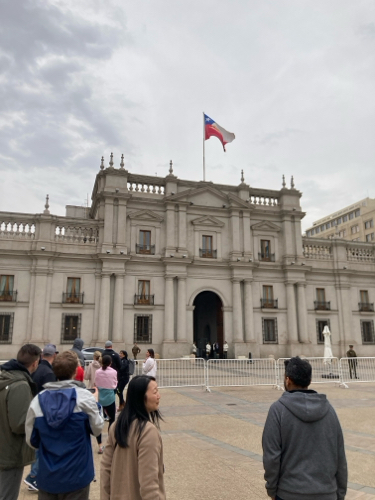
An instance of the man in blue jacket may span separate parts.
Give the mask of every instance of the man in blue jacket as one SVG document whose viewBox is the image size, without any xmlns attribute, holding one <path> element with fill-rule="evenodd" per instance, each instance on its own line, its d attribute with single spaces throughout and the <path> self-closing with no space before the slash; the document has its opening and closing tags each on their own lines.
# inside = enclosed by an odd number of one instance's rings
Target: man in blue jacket
<svg viewBox="0 0 375 500">
<path fill-rule="evenodd" d="M 286 391 L 279 400 L 271 405 L 264 429 L 262 442 L 263 448 L 263 460 L 267 493 L 273 500 L 343 500 L 346 494 L 347 484 L 347 467 L 342 429 L 335 411 L 324 395 L 308 389 L 311 382 L 312 369 L 308 361 L 295 357 L 285 362 L 285 376 L 284 383 Z"/>
<path fill-rule="evenodd" d="M 101 433 L 104 422 L 99 412 L 94 396 L 86 389 L 81 387 L 80 383 L 73 380 L 78 366 L 78 359 L 76 354 L 70 351 L 66 351 L 56 356 L 53 367 L 58 382 L 45 383 L 45 388 L 31 403 L 26 420 L 26 440 L 29 445 L 39 450 L 39 465 L 38 478 L 39 500 L 67 499 L 82 500 L 88 500 L 90 484 L 94 477 L 94 468 L 90 434 L 97 436 Z"/>
</svg>

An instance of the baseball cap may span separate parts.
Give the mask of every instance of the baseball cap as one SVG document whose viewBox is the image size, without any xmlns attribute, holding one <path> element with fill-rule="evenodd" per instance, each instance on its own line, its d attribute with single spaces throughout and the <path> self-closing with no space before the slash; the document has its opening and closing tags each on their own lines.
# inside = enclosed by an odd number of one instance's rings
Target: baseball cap
<svg viewBox="0 0 375 500">
<path fill-rule="evenodd" d="M 45 345 L 42 352 L 43 352 L 43 354 L 51 355 L 58 354 L 58 352 L 56 348 L 56 345 L 52 344 L 48 344 L 46 345 Z"/>
<path fill-rule="evenodd" d="M 112 347 L 112 341 L 109 340 L 105 342 L 105 348 Z"/>
</svg>

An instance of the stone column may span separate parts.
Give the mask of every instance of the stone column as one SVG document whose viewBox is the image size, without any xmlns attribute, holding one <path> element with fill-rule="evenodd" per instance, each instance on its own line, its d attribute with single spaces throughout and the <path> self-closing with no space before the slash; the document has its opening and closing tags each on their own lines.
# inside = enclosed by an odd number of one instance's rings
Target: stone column
<svg viewBox="0 0 375 500">
<path fill-rule="evenodd" d="M 100 309 L 99 318 L 99 324 L 98 339 L 100 342 L 104 342 L 108 340 L 109 332 L 109 317 L 110 295 L 110 273 L 103 273 L 101 281 L 100 302 L 99 311 Z"/>
<path fill-rule="evenodd" d="M 31 271 L 31 278 L 29 296 L 29 304 L 27 320 L 27 327 L 25 339 L 25 343 L 29 343 L 31 338 L 32 330 L 33 318 L 34 306 L 35 288 L 35 284 L 36 280 L 35 273 L 34 271 Z"/>
<path fill-rule="evenodd" d="M 298 343 L 298 337 L 296 315 L 296 308 L 294 287 L 294 283 L 285 283 L 287 299 L 287 312 L 288 334 L 288 343 Z"/>
<path fill-rule="evenodd" d="M 102 243 L 112 245 L 113 241 L 113 199 L 108 199 L 108 197 L 105 201 L 104 227 L 104 242 Z"/>
<path fill-rule="evenodd" d="M 166 210 L 166 253 L 167 253 L 173 250 L 174 251 L 176 246 L 175 241 L 175 210 L 174 205 L 170 204 L 172 205 L 167 205 Z"/>
<path fill-rule="evenodd" d="M 123 316 L 124 294 L 124 278 L 125 274 L 116 274 L 115 289 L 114 300 L 113 323 L 113 342 L 123 342 Z"/>
<path fill-rule="evenodd" d="M 300 282 L 297 284 L 298 296 L 298 323 L 299 337 L 299 341 L 303 343 L 309 343 L 308 326 L 307 316 L 306 299 L 305 290 L 306 284 Z"/>
<path fill-rule="evenodd" d="M 253 252 L 251 244 L 251 240 L 250 221 L 250 213 L 244 210 L 243 215 L 243 247 L 244 255 L 246 256 L 250 256 Z"/>
<path fill-rule="evenodd" d="M 254 329 L 254 319 L 253 308 L 252 285 L 252 279 L 244 279 L 244 304 L 245 312 L 244 310 L 245 320 L 245 342 L 255 342 Z"/>
<path fill-rule="evenodd" d="M 178 224 L 179 237 L 178 246 L 179 252 L 186 250 L 186 206 L 184 205 L 179 205 Z"/>
<path fill-rule="evenodd" d="M 178 314 L 177 321 L 177 340 L 180 341 L 186 342 L 186 308 L 187 304 L 186 303 L 186 277 L 178 277 L 178 302 L 177 309 L 178 307 L 177 314 Z"/>
<path fill-rule="evenodd" d="M 44 326 L 43 331 L 44 329 L 44 343 L 46 344 L 50 342 L 51 340 L 49 325 L 50 302 L 51 295 L 52 281 L 53 272 L 49 272 L 47 276 L 47 288 L 45 304 L 45 309 Z"/>
<path fill-rule="evenodd" d="M 348 343 L 354 341 L 353 334 L 351 330 L 352 316 L 350 305 L 350 286 L 348 283 L 344 283 L 338 286 L 338 295 L 337 293 L 339 304 L 338 302 L 339 312 L 339 339 L 337 339 L 337 334 L 338 333 L 334 332 L 334 338 L 331 343 L 339 343 L 340 347 L 340 352 L 339 356 L 345 356 L 346 351 Z M 358 335 L 359 339 L 361 334 Z"/>
<path fill-rule="evenodd" d="M 100 308 L 100 304 L 101 282 L 101 276 L 100 272 L 95 272 L 95 293 L 94 324 L 92 335 L 91 343 L 95 346 L 97 343 L 99 335 L 99 328 Z"/>
<path fill-rule="evenodd" d="M 125 200 L 119 199 L 118 210 L 118 217 L 117 240 L 117 244 L 122 247 L 127 245 L 126 244 L 126 223 L 127 209 L 127 205 Z"/>
<path fill-rule="evenodd" d="M 230 253 L 233 257 L 237 256 L 241 254 L 240 247 L 240 232 L 239 215 L 239 211 L 237 210 L 232 210 L 231 213 L 231 226 L 232 232 L 231 230 L 232 240 L 232 248 Z"/>
<path fill-rule="evenodd" d="M 44 337 L 44 327 L 45 311 L 46 303 L 47 281 L 47 271 L 37 271 L 35 275 L 35 291 L 34 295 L 33 316 L 31 335 L 31 342 L 34 343 L 39 342 L 43 343 Z"/>
<path fill-rule="evenodd" d="M 173 277 L 169 276 L 165 276 L 165 293 L 164 316 L 164 341 L 170 341 L 168 342 L 174 341 L 174 333 L 173 329 L 174 323 L 174 304 L 173 281 Z"/>
<path fill-rule="evenodd" d="M 233 311 L 232 315 L 233 333 L 233 342 L 243 342 L 243 329 L 242 314 L 241 299 L 240 278 L 232 278 L 232 307 Z"/>
</svg>

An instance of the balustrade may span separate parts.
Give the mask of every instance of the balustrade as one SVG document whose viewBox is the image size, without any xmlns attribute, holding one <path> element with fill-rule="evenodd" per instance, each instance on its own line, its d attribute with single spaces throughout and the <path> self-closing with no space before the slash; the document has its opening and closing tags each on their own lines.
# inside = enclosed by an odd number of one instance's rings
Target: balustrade
<svg viewBox="0 0 375 500">
<path fill-rule="evenodd" d="M 348 248 L 347 249 L 347 257 L 349 261 L 361 261 L 374 262 L 374 253 L 372 248 L 362 248 L 350 247 Z"/>
<path fill-rule="evenodd" d="M 265 195 L 266 196 L 260 195 L 250 195 L 250 200 L 251 204 L 257 205 L 270 206 L 277 206 L 278 204 L 278 200 L 277 198 L 273 196 L 269 196 Z"/>
<path fill-rule="evenodd" d="M 97 244 L 99 235 L 99 230 L 97 227 L 89 226 L 57 225 L 55 231 L 55 240 L 62 242 L 80 243 L 87 244 Z"/>
<path fill-rule="evenodd" d="M 35 239 L 35 222 L 19 222 L 3 220 L 0 224 L 0 238 L 21 239 Z"/>
<path fill-rule="evenodd" d="M 312 259 L 320 259 L 327 260 L 332 259 L 332 249 L 330 244 L 325 245 L 319 244 L 306 244 L 306 242 L 303 246 L 303 254 L 305 258 Z"/>
<path fill-rule="evenodd" d="M 128 191 L 133 192 L 139 192 L 153 194 L 159 194 L 164 195 L 165 193 L 165 187 L 162 185 L 158 185 L 151 182 L 152 183 L 146 182 L 128 182 L 127 185 Z"/>
</svg>

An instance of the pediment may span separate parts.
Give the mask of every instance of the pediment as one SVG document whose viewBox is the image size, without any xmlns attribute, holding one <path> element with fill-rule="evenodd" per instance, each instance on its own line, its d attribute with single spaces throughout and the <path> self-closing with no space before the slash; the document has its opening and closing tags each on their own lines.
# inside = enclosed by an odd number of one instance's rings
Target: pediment
<svg viewBox="0 0 375 500">
<path fill-rule="evenodd" d="M 138 211 L 132 212 L 128 214 L 128 217 L 133 220 L 138 220 L 154 222 L 162 222 L 163 218 L 154 212 L 153 212 L 149 210 L 142 210 Z"/>
<path fill-rule="evenodd" d="M 225 224 L 223 222 L 216 218 L 212 216 L 205 216 L 197 218 L 191 221 L 192 224 L 195 225 L 210 227 L 223 227 Z"/>
<path fill-rule="evenodd" d="M 248 204 L 232 193 L 224 193 L 211 186 L 203 186 L 201 187 L 187 190 L 177 194 L 167 197 L 167 201 L 183 201 L 195 204 L 195 205 L 222 208 L 224 204 L 229 208 L 249 208 Z"/>
<path fill-rule="evenodd" d="M 275 224 L 271 222 L 267 221 L 262 221 L 260 222 L 255 224 L 251 226 L 251 228 L 254 232 L 254 230 L 258 231 L 277 232 L 281 231 L 281 228 Z"/>
</svg>

